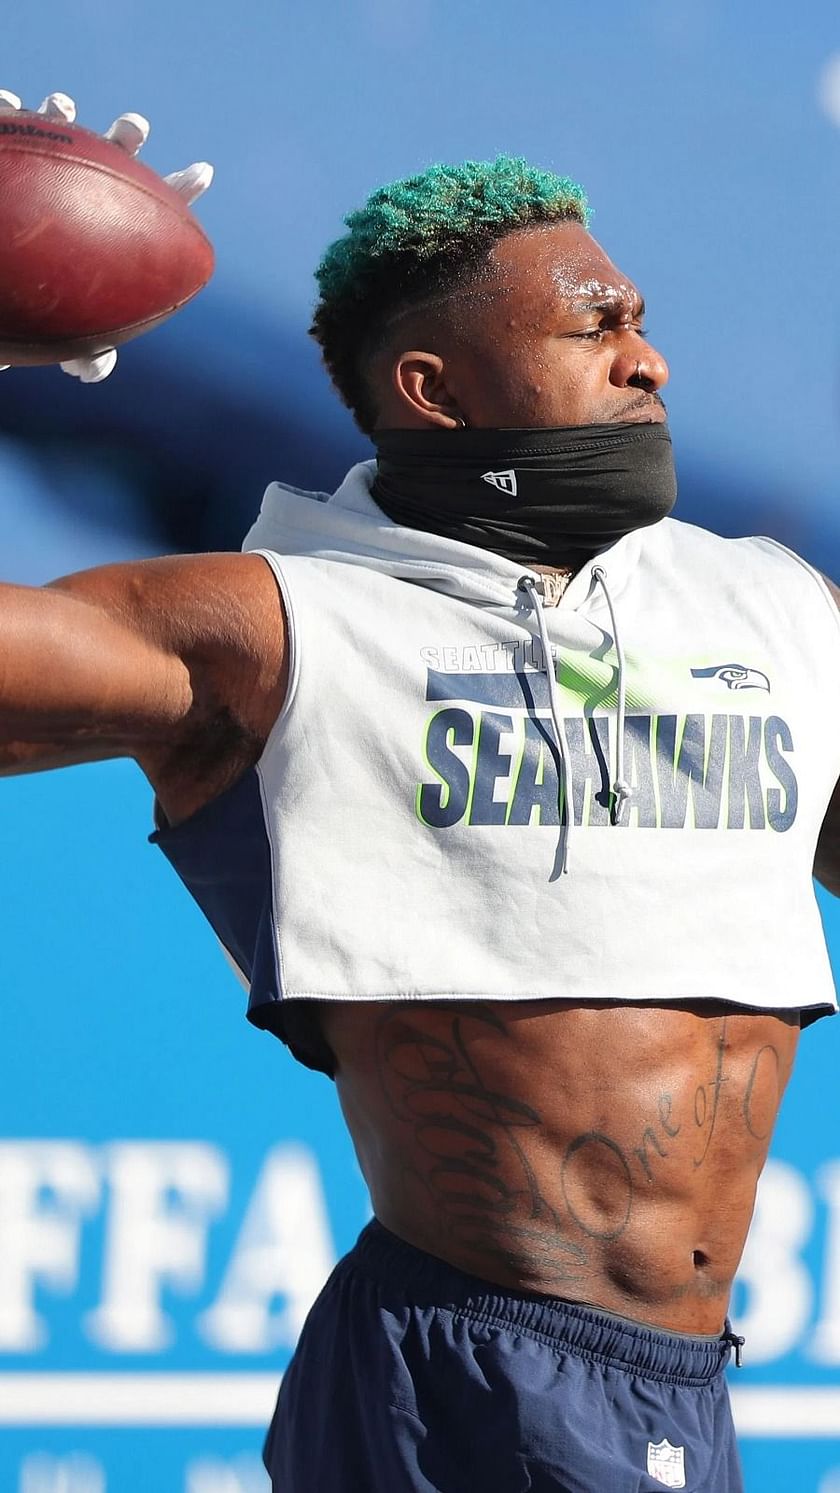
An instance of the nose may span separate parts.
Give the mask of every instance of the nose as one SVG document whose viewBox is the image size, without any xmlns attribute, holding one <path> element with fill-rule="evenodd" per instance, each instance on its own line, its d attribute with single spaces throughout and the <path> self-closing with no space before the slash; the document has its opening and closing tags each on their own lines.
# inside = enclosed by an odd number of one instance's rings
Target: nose
<svg viewBox="0 0 840 1493">
<path fill-rule="evenodd" d="M 634 350 L 625 348 L 616 354 L 610 369 L 610 382 L 617 388 L 639 388 L 649 393 L 657 392 L 663 388 L 669 379 L 669 369 L 666 360 L 655 348 L 645 341 L 638 339 Z"/>
</svg>

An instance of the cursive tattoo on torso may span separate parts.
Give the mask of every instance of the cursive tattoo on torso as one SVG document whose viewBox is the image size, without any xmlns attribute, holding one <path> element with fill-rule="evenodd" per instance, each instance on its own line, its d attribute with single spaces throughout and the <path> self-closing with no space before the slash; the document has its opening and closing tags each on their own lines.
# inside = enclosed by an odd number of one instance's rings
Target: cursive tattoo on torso
<svg viewBox="0 0 840 1493">
<path fill-rule="evenodd" d="M 523 1268 L 553 1289 L 568 1291 L 590 1273 L 595 1253 L 627 1233 L 641 1202 L 653 1196 L 675 1165 L 696 1176 L 707 1164 L 717 1141 L 758 1159 L 759 1171 L 782 1090 L 781 1054 L 773 1042 L 763 1042 L 731 1068 L 727 1016 L 718 1017 L 710 1027 L 713 1044 L 707 1078 L 660 1091 L 638 1107 L 636 1138 L 623 1127 L 614 1134 L 607 1113 L 598 1112 L 598 1126 L 573 1132 L 547 1160 L 550 1136 L 556 1133 L 556 1115 L 550 1128 L 532 1097 L 493 1077 L 505 1064 L 487 1062 L 487 1044 L 515 1043 L 510 1026 L 494 1003 L 476 1002 L 467 1008 L 428 1004 L 421 1014 L 393 1006 L 379 1014 L 376 1025 L 376 1075 L 391 1114 L 401 1125 L 400 1189 L 414 1207 L 432 1213 L 436 1235 L 456 1246 L 459 1258 L 503 1265 L 515 1273 Z M 533 1085 L 544 1096 L 545 1083 Z"/>
</svg>

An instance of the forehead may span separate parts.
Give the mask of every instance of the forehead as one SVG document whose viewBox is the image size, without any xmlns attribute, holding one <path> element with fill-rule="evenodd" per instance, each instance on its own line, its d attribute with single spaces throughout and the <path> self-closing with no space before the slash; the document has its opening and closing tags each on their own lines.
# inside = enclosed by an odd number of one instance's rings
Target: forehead
<svg viewBox="0 0 840 1493">
<path fill-rule="evenodd" d="M 602 248 L 578 222 L 563 222 L 513 232 L 497 243 L 488 257 L 492 283 L 511 308 L 536 320 L 557 311 L 571 313 L 584 310 L 593 303 L 609 302 L 618 311 L 636 313 L 640 297 L 637 288 L 613 263 Z"/>
</svg>

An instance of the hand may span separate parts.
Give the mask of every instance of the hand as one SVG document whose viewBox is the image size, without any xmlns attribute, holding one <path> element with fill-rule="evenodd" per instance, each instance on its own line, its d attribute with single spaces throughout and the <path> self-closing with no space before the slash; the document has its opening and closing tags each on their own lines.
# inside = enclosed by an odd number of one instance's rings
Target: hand
<svg viewBox="0 0 840 1493">
<path fill-rule="evenodd" d="M 125 113 L 117 118 L 105 133 L 105 137 L 133 156 L 137 155 L 148 137 L 150 125 L 144 117 L 135 113 Z M 164 178 L 190 206 L 209 188 L 213 178 L 213 167 L 206 162 L 198 162 L 182 170 L 171 173 Z M 62 370 L 86 383 L 99 383 L 113 371 L 117 358 L 117 351 L 112 349 L 93 357 L 76 359 L 59 364 Z M 41 103 L 36 112 L 48 118 L 73 123 L 76 117 L 76 104 L 64 93 L 52 93 Z M 0 89 L 0 115 L 20 110 L 22 106 L 20 98 L 11 91 Z M 0 365 L 1 372 L 12 365 Z"/>
</svg>

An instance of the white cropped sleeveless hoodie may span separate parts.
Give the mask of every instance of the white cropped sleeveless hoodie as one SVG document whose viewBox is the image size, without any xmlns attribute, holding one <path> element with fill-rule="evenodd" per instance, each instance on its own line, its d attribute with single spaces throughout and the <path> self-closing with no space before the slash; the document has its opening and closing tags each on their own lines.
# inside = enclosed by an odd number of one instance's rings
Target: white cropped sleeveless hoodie
<svg viewBox="0 0 840 1493">
<path fill-rule="evenodd" d="M 544 604 L 539 574 L 485 550 L 392 524 L 371 498 L 374 463 L 361 463 L 331 498 L 272 484 L 243 548 L 261 553 L 277 578 L 288 622 L 291 661 L 288 697 L 247 789 L 241 785 L 183 825 L 156 835 L 251 985 L 251 1019 L 267 1026 L 265 1004 L 293 998 L 350 1001 L 495 1000 L 730 1001 L 750 1008 L 800 1008 L 812 1017 L 835 1009 L 834 989 L 811 876 L 817 834 L 840 770 L 840 618 L 824 582 L 807 564 L 769 538 L 727 540 L 670 518 L 630 534 L 582 568 L 554 608 Z M 260 902 L 259 927 L 230 932 L 233 902 L 249 900 Z M 262 847 L 246 853 L 241 812 L 246 796 Z"/>
</svg>

